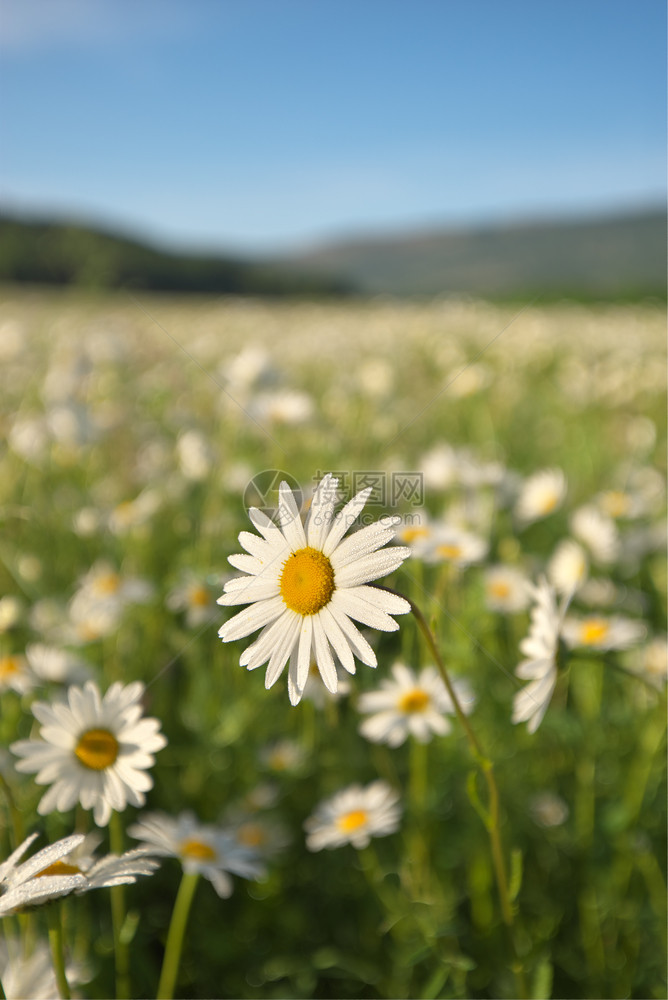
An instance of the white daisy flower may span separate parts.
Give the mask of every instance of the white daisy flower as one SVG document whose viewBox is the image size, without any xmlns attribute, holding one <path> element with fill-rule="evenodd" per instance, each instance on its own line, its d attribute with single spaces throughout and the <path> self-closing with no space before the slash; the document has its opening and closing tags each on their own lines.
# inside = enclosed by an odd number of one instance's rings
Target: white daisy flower
<svg viewBox="0 0 668 1000">
<path fill-rule="evenodd" d="M 349 694 L 352 686 L 350 680 L 338 663 L 335 664 L 337 675 L 337 692 L 330 692 L 324 685 L 316 659 L 312 658 L 305 686 L 302 695 L 305 700 L 310 701 L 317 709 L 323 709 L 326 705 L 339 700 Z"/>
<path fill-rule="evenodd" d="M 47 942 L 38 939 L 31 941 L 30 954 L 26 955 L 24 945 L 19 939 L 9 936 L 0 939 L 0 979 L 6 1000 L 24 1000 L 29 997 L 33 1000 L 60 1000 L 61 995 L 58 989 L 51 950 Z M 68 962 L 66 968 L 66 977 L 69 985 L 74 986 L 87 980 L 89 976 L 81 963 Z"/>
<path fill-rule="evenodd" d="M 535 794 L 531 800 L 529 808 L 534 822 L 541 827 L 550 828 L 562 825 L 569 817 L 569 808 L 567 804 L 561 797 L 550 791 Z"/>
<path fill-rule="evenodd" d="M 610 489 L 597 495 L 594 502 L 605 515 L 616 520 L 621 519 L 630 519 L 643 516 L 645 512 L 645 507 L 642 501 L 642 497 L 635 493 L 625 489 Z"/>
<path fill-rule="evenodd" d="M 386 782 L 377 780 L 365 787 L 354 783 L 320 804 L 313 815 L 306 820 L 304 827 L 307 833 L 306 845 L 309 850 L 316 851 L 325 848 L 335 848 L 349 843 L 357 849 L 365 848 L 373 837 L 385 836 L 393 833 L 398 829 L 401 812 L 398 793 Z"/>
<path fill-rule="evenodd" d="M 619 553 L 619 537 L 615 521 L 593 504 L 586 504 L 574 511 L 570 519 L 571 529 L 576 537 L 587 546 L 596 562 L 606 564 L 614 562 Z"/>
<path fill-rule="evenodd" d="M 485 600 L 488 608 L 493 611 L 504 613 L 515 613 L 524 610 L 528 605 L 530 599 L 528 578 L 518 568 L 508 565 L 498 564 L 489 567 L 485 572 L 484 577 Z"/>
<path fill-rule="evenodd" d="M 543 719 L 556 685 L 558 673 L 557 657 L 562 620 L 571 597 L 563 597 L 561 607 L 557 606 L 555 589 L 543 577 L 536 587 L 530 587 L 535 603 L 532 607 L 529 634 L 520 642 L 520 650 L 526 658 L 517 666 L 515 673 L 519 678 L 531 681 L 514 696 L 512 723 L 528 722 L 527 731 L 534 733 Z"/>
<path fill-rule="evenodd" d="M 523 525 L 527 525 L 550 514 L 559 508 L 562 504 L 566 494 L 567 486 L 566 479 L 561 469 L 553 468 L 538 471 L 523 482 L 515 508 L 515 513 L 518 519 Z"/>
<path fill-rule="evenodd" d="M 312 417 L 314 410 L 313 400 L 307 393 L 297 390 L 288 389 L 256 394 L 251 400 L 248 406 L 249 413 L 261 423 L 270 423 L 296 426 L 304 423 Z"/>
<path fill-rule="evenodd" d="M 457 482 L 457 475 L 459 462 L 457 454 L 450 444 L 442 443 L 432 449 L 422 457 L 420 468 L 423 474 L 425 486 L 430 488 L 444 490 L 449 488 Z"/>
<path fill-rule="evenodd" d="M 610 607 L 620 602 L 629 591 L 620 590 L 611 579 L 604 577 L 594 577 L 588 579 L 578 591 L 578 602 L 589 607 Z"/>
<path fill-rule="evenodd" d="M 148 602 L 153 593 L 153 587 L 149 582 L 141 578 L 122 576 L 106 561 L 101 560 L 95 563 L 81 580 L 78 588 L 70 601 L 68 611 L 73 634 L 70 641 L 93 641 L 108 635 L 116 629 L 126 605 Z"/>
<path fill-rule="evenodd" d="M 16 863 L 39 834 L 35 833 L 28 837 L 0 868 L 0 917 L 26 906 L 35 905 L 69 893 L 81 894 L 92 889 L 134 883 L 138 875 L 151 875 L 159 863 L 139 850 L 127 852 L 120 856 L 112 854 L 96 859 L 90 852 L 91 835 L 75 834 L 58 841 L 40 851 L 27 861 L 17 867 Z"/>
<path fill-rule="evenodd" d="M 24 606 L 20 598 L 13 595 L 6 595 L 0 598 L 0 634 L 4 634 L 18 624 L 23 616 Z"/>
<path fill-rule="evenodd" d="M 263 876 L 264 870 L 258 859 L 256 851 L 238 841 L 233 832 L 223 828 L 199 823 L 191 812 L 183 812 L 176 817 L 156 812 L 141 817 L 139 821 L 128 828 L 128 835 L 141 842 L 141 848 L 159 856 L 174 857 L 180 860 L 185 873 L 200 874 L 209 880 L 220 897 L 225 899 L 231 895 L 233 886 L 229 873 L 249 879 L 256 879 Z"/>
<path fill-rule="evenodd" d="M 109 530 L 114 534 L 121 537 L 130 533 L 133 529 L 144 526 L 151 520 L 162 504 L 162 497 L 157 490 L 148 488 L 131 500 L 126 500 L 116 505 L 109 515 L 108 522 Z"/>
<path fill-rule="evenodd" d="M 283 739 L 267 745 L 260 751 L 259 758 L 263 767 L 275 772 L 281 772 L 294 773 L 303 770 L 307 763 L 307 754 L 302 745 L 293 740 Z"/>
<path fill-rule="evenodd" d="M 91 669 L 72 654 L 38 643 L 27 645 L 25 654 L 10 654 L 0 655 L 0 689 L 10 688 L 21 694 L 47 682 L 64 683 L 86 680 L 91 674 Z"/>
<path fill-rule="evenodd" d="M 188 628 L 196 628 L 206 623 L 211 619 L 216 608 L 216 603 L 204 578 L 192 572 L 186 572 L 179 583 L 167 595 L 166 603 L 169 610 L 176 612 L 184 612 L 185 618 L 185 623 Z"/>
<path fill-rule="evenodd" d="M 410 735 L 423 744 L 430 741 L 433 734 L 445 735 L 451 728 L 446 715 L 452 715 L 455 711 L 453 703 L 442 679 L 433 666 L 423 669 L 419 675 L 402 663 L 396 662 L 392 668 L 393 679 L 383 679 L 378 690 L 364 693 L 359 697 L 358 710 L 365 714 L 370 713 L 370 717 L 362 722 L 359 732 L 367 739 L 394 747 L 401 745 Z M 473 708 L 474 698 L 467 682 L 459 679 L 453 682 L 458 699 L 467 714 Z"/>
<path fill-rule="evenodd" d="M 579 589 L 586 580 L 588 572 L 588 562 L 586 552 L 580 544 L 573 539 L 567 538 L 560 541 L 549 562 L 547 569 L 548 578 L 559 594 L 564 595 Z"/>
<path fill-rule="evenodd" d="M 159 732 L 160 722 L 152 718 L 142 718 L 141 698 L 145 687 L 140 681 L 125 686 L 117 682 L 112 684 L 102 699 L 97 684 L 89 680 L 83 687 L 71 686 L 67 693 L 67 702 L 59 701 L 52 703 L 34 702 L 32 712 L 41 724 L 40 740 L 19 740 L 9 748 L 22 759 L 16 765 L 18 771 L 36 774 L 36 783 L 52 785 L 39 802 L 38 812 L 43 815 L 56 810 L 63 812 L 72 808 L 78 801 L 84 809 L 93 809 L 95 823 L 99 826 L 108 825 L 112 810 L 123 811 L 127 804 L 142 806 L 153 781 L 146 772 L 154 763 L 153 754 L 164 747 L 168 740 Z"/>
<path fill-rule="evenodd" d="M 626 649 L 640 642 L 646 637 L 647 629 L 643 622 L 622 616 L 612 616 L 590 615 L 583 618 L 571 616 L 564 621 L 562 631 L 564 640 L 570 647 L 587 648 L 598 650 L 619 650 Z"/>
<path fill-rule="evenodd" d="M 148 856 L 146 851 L 142 849 L 131 850 L 120 855 L 111 853 L 99 858 L 95 857 L 94 852 L 101 839 L 97 833 L 88 833 L 77 847 L 40 874 L 84 874 L 86 879 L 86 885 L 74 888 L 76 894 L 96 888 L 105 888 L 117 885 L 135 883 L 138 876 L 151 875 L 160 864 L 157 860 Z"/>
<path fill-rule="evenodd" d="M 186 479 L 193 482 L 203 481 L 208 477 L 214 466 L 215 456 L 210 443 L 202 432 L 194 428 L 180 433 L 176 446 L 178 461 L 181 472 Z"/>
<path fill-rule="evenodd" d="M 71 892 L 75 889 L 85 887 L 85 877 L 83 873 L 56 869 L 54 873 L 46 873 L 50 867 L 55 866 L 84 840 L 84 835 L 78 834 L 64 838 L 40 850 L 28 860 L 18 864 L 19 860 L 39 834 L 35 833 L 27 838 L 4 862 L 0 863 L 0 917 L 13 913 L 26 906 L 37 905 Z"/>
<path fill-rule="evenodd" d="M 412 557 L 422 558 L 429 549 L 434 531 L 434 527 L 426 513 L 422 512 L 418 517 L 418 523 L 403 522 L 398 526 L 396 534 L 396 542 L 409 547 Z"/>
<path fill-rule="evenodd" d="M 375 653 L 350 619 L 383 631 L 395 631 L 399 626 L 389 615 L 409 612 L 410 603 L 393 593 L 365 585 L 396 570 L 410 553 L 408 548 L 398 547 L 377 551 L 392 539 L 399 519 L 385 517 L 347 537 L 343 537 L 362 509 L 373 487 L 361 491 L 335 515 L 337 480 L 329 474 L 322 479 L 313 496 L 305 525 L 301 520 L 293 494 L 285 482 L 279 487 L 279 527 L 255 507 L 249 510 L 250 518 L 263 537 L 242 531 L 238 539 L 248 554 L 230 556 L 228 562 L 249 575 L 229 581 L 217 603 L 225 605 L 251 604 L 221 627 L 219 634 L 225 642 L 242 638 L 262 627 L 259 638 L 243 652 L 239 663 L 251 670 L 268 661 L 265 681 L 267 689 L 277 681 L 289 657 L 288 692 L 293 706 L 301 700 L 313 656 L 327 689 L 336 693 L 337 676 L 333 653 L 349 673 L 355 673 L 354 655 L 373 668 L 377 663 Z"/>
<path fill-rule="evenodd" d="M 103 602 L 113 601 L 123 606 L 135 603 L 145 603 L 150 599 L 153 593 L 153 586 L 144 579 L 120 574 L 111 564 L 104 560 L 98 560 L 88 571 L 80 581 L 76 596 L 83 593 L 91 602 Z"/>
<path fill-rule="evenodd" d="M 272 818 L 261 817 L 254 814 L 229 816 L 231 829 L 237 842 L 244 848 L 265 859 L 271 859 L 286 848 L 292 839 L 290 834 L 283 824 Z"/>
<path fill-rule="evenodd" d="M 26 648 L 26 658 L 36 682 L 43 682 L 67 684 L 81 683 L 90 678 L 92 671 L 90 666 L 70 652 L 40 643 L 31 643 Z"/>
<path fill-rule="evenodd" d="M 24 693 L 34 686 L 34 679 L 31 675 L 26 657 L 21 654 L 10 654 L 6 653 L 0 655 L 0 690 L 10 689 L 20 694 Z"/>
<path fill-rule="evenodd" d="M 488 549 L 488 544 L 483 538 L 453 525 L 440 525 L 434 529 L 429 548 L 425 554 L 425 560 L 431 563 L 450 562 L 459 567 L 463 567 L 482 561 L 486 556 Z"/>
<path fill-rule="evenodd" d="M 653 638 L 639 649 L 633 651 L 629 660 L 629 668 L 643 677 L 658 688 L 663 687 L 668 681 L 668 638 L 665 634 Z"/>
</svg>

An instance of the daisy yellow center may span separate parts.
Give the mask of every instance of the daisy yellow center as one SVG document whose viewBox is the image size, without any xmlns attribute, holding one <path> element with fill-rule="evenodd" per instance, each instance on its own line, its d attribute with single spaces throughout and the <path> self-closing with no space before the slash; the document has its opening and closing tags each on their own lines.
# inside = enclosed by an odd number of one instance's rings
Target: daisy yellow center
<svg viewBox="0 0 668 1000">
<path fill-rule="evenodd" d="M 180 854 L 185 858 L 197 861 L 207 862 L 216 860 L 217 855 L 215 850 L 208 844 L 196 839 L 192 838 L 182 842 L 179 849 Z"/>
<path fill-rule="evenodd" d="M 489 592 L 493 597 L 501 599 L 508 597 L 510 593 L 510 587 L 508 583 L 504 581 L 493 581 L 488 586 Z"/>
<path fill-rule="evenodd" d="M 405 528 L 401 534 L 402 540 L 409 544 L 419 539 L 424 538 L 429 536 L 429 529 L 422 527 L 412 527 L 408 528 Z"/>
<path fill-rule="evenodd" d="M 114 594 L 119 590 L 120 584 L 120 578 L 118 574 L 111 572 L 106 572 L 99 575 L 95 580 L 93 586 L 94 592 L 100 596 L 108 596 Z"/>
<path fill-rule="evenodd" d="M 258 824 L 248 823 L 241 826 L 237 831 L 237 840 L 245 846 L 258 848 L 263 845 L 266 838 L 265 832 Z"/>
<path fill-rule="evenodd" d="M 334 571 L 329 559 L 320 551 L 311 547 L 306 547 L 295 552 L 285 561 L 279 582 L 280 593 L 288 608 L 303 616 L 316 614 L 329 603 L 335 588 Z"/>
<path fill-rule="evenodd" d="M 554 510 L 557 504 L 558 500 L 557 494 L 552 492 L 553 493 L 547 493 L 539 499 L 538 506 L 540 513 L 547 514 Z"/>
<path fill-rule="evenodd" d="M 368 813 L 362 809 L 352 810 L 344 814 L 337 818 L 336 824 L 341 832 L 346 833 L 352 833 L 365 826 L 368 821 Z"/>
<path fill-rule="evenodd" d="M 12 676 L 20 672 L 20 662 L 19 657 L 8 655 L 0 657 L 0 679 Z"/>
<path fill-rule="evenodd" d="M 628 496 L 621 491 L 612 490 L 605 494 L 603 498 L 603 505 L 608 514 L 612 517 L 621 517 L 627 513 L 630 505 Z"/>
<path fill-rule="evenodd" d="M 605 638 L 609 631 L 609 627 L 608 623 L 601 619 L 591 619 L 582 625 L 580 636 L 582 642 L 586 645 L 595 644 Z"/>
<path fill-rule="evenodd" d="M 82 734 L 75 748 L 75 754 L 79 761 L 87 768 L 97 771 L 104 770 L 112 765 L 118 756 L 119 748 L 118 742 L 110 731 L 103 729 L 92 729 Z"/>
<path fill-rule="evenodd" d="M 438 555 L 446 559 L 458 559 L 462 554 L 461 547 L 455 544 L 443 544 L 438 546 L 437 551 Z"/>
<path fill-rule="evenodd" d="M 425 711 L 430 702 L 430 696 L 422 689 L 416 688 L 405 693 L 399 700 L 399 707 L 400 711 L 410 714 L 417 713 Z"/>
<path fill-rule="evenodd" d="M 83 641 L 93 641 L 101 636 L 100 630 L 93 621 L 77 623 L 76 632 Z"/>
<path fill-rule="evenodd" d="M 195 607 L 204 607 L 208 605 L 209 601 L 209 595 L 207 590 L 202 586 L 193 586 L 189 593 L 189 603 Z"/>
<path fill-rule="evenodd" d="M 81 870 L 75 865 L 59 860 L 50 865 L 46 868 L 38 873 L 36 877 L 55 876 L 60 876 L 77 874 L 81 874 Z"/>
</svg>

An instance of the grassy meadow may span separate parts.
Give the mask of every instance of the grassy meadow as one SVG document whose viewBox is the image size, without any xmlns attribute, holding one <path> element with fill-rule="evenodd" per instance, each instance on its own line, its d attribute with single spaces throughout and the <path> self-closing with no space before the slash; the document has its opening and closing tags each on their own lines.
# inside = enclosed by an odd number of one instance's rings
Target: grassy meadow
<svg viewBox="0 0 668 1000">
<path fill-rule="evenodd" d="M 99 852 L 136 847 L 127 829 L 145 814 L 192 812 L 201 823 L 224 828 L 255 853 L 265 872 L 258 879 L 237 877 L 227 899 L 200 876 L 188 916 L 174 996 L 231 998 L 658 997 L 666 996 L 665 314 L 659 304 L 510 306 L 446 299 L 420 303 L 383 299 L 343 304 L 16 290 L 9 287 L 1 300 L 0 603 L 0 857 L 6 858 L 29 833 L 40 832 L 34 850 L 72 833 L 97 830 L 90 809 L 36 811 L 46 787 L 15 767 L 14 741 L 39 738 L 32 703 L 62 699 L 70 681 L 92 677 L 103 692 L 114 682 L 144 682 L 144 714 L 158 720 L 168 744 L 156 754 L 144 809 L 128 806 L 100 834 Z M 325 472 L 338 474 L 342 501 L 371 481 L 377 485 L 360 521 L 396 513 L 412 554 L 395 573 L 377 581 L 415 601 L 429 624 L 447 671 L 471 691 L 469 722 L 484 753 L 477 762 L 465 731 L 451 711 L 449 733 L 393 746 L 363 737 L 360 698 L 378 688 L 398 660 L 418 672 L 435 660 L 412 614 L 398 615 L 394 633 L 362 628 L 379 661 L 376 670 L 362 664 L 331 696 L 315 671 L 298 706 L 289 703 L 285 673 L 266 691 L 263 668 L 248 672 L 238 661 L 253 638 L 222 643 L 217 630 L 239 609 L 217 606 L 243 531 L 254 531 L 247 512 L 255 476 L 271 469 L 287 474 L 307 498 Z M 11 963 L 48 950 L 48 928 L 59 922 L 73 997 L 155 997 L 182 870 L 178 858 L 164 856 L 157 871 L 118 892 L 102 888 L 4 917 L 0 977 L 10 998 Z M 499 568 L 535 585 L 547 576 L 573 625 L 590 621 L 587 641 L 559 639 L 557 684 L 537 731 L 512 720 L 514 702 L 526 681 L 515 674 L 533 611 L 525 590 L 510 610 L 507 583 L 493 589 L 491 571 Z M 398 792 L 401 806 L 399 829 L 361 848 L 307 849 L 304 825 L 322 802 L 350 785 L 379 779 Z M 531 515 L 518 508 L 526 484 L 540 470 L 561 470 L 562 492 Z M 97 604 L 80 598 L 102 575 L 107 592 Z M 484 775 L 491 761 L 498 794 L 496 821 Z M 124 987 L 118 976 L 119 954 L 130 955 Z M 508 885 L 499 896 L 497 844 Z M 460 540 L 433 548 L 447 527 Z"/>
</svg>

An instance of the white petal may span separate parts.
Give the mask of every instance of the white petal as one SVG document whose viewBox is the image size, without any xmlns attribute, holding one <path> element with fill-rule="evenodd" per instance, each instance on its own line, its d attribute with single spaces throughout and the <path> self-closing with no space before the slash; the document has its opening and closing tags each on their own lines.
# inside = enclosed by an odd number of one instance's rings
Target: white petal
<svg viewBox="0 0 668 1000">
<path fill-rule="evenodd" d="M 336 516 L 323 548 L 323 553 L 327 556 L 331 556 L 342 537 L 352 525 L 365 504 L 374 487 L 368 487 L 360 492 L 348 502 Z"/>
<path fill-rule="evenodd" d="M 251 575 L 256 575 L 262 571 L 264 564 L 261 560 L 254 556 L 245 553 L 229 555 L 227 560 L 234 568 Z"/>
<path fill-rule="evenodd" d="M 323 544 L 332 525 L 336 500 L 336 493 L 339 481 L 329 473 L 322 478 L 314 493 L 306 522 L 306 529 L 308 545 L 322 551 Z"/>
<path fill-rule="evenodd" d="M 301 623 L 301 617 L 292 613 L 274 650 L 269 661 L 265 678 L 265 688 L 271 688 L 280 675 L 291 652 L 296 642 Z"/>
<path fill-rule="evenodd" d="M 257 508 L 251 507 L 248 512 L 251 522 L 264 537 L 268 541 L 274 546 L 281 546 L 286 544 L 284 536 L 278 527 L 264 512 Z"/>
<path fill-rule="evenodd" d="M 395 536 L 400 517 L 395 518 L 385 517 L 377 522 L 360 529 L 341 542 L 331 556 L 332 565 L 336 570 L 361 557 L 382 547 Z"/>
<path fill-rule="evenodd" d="M 410 554 L 410 550 L 406 547 L 394 547 L 389 549 L 371 553 L 351 562 L 342 569 L 335 571 L 335 577 L 336 585 L 345 588 L 354 587 L 372 581 L 389 574 L 396 570 Z"/>
<path fill-rule="evenodd" d="M 281 617 L 265 628 L 256 641 L 243 652 L 240 658 L 240 665 L 245 666 L 250 670 L 254 669 L 268 659 L 276 645 L 281 643 L 287 631 L 292 629 L 292 622 L 300 618 L 294 612 L 286 608 Z"/>
<path fill-rule="evenodd" d="M 278 512 L 279 520 L 283 534 L 292 552 L 306 547 L 306 538 L 298 509 L 293 495 L 287 483 L 282 482 L 279 487 L 279 505 Z"/>
<path fill-rule="evenodd" d="M 266 600 L 277 595 L 278 588 L 275 580 L 262 577 L 247 577 L 230 580 L 226 585 L 224 594 L 218 599 L 217 603 L 224 606 L 229 606 Z"/>
<path fill-rule="evenodd" d="M 307 681 L 310 667 L 313 631 L 313 616 L 303 616 L 299 640 L 296 679 L 296 686 L 299 691 L 301 696 Z"/>
<path fill-rule="evenodd" d="M 355 674 L 356 668 L 350 645 L 336 620 L 332 615 L 327 606 L 321 609 L 318 616 L 323 626 L 327 638 L 337 655 L 345 670 L 351 674 Z"/>
<path fill-rule="evenodd" d="M 254 604 L 235 615 L 220 628 L 218 635 L 226 642 L 244 637 L 278 618 L 286 608 L 282 597 L 278 596 Z"/>
<path fill-rule="evenodd" d="M 336 693 L 338 686 L 338 677 L 328 641 L 319 614 L 313 617 L 313 632 L 315 652 L 315 656 L 318 668 L 325 685 L 330 692 Z"/>
<path fill-rule="evenodd" d="M 330 605 L 334 609 L 341 611 L 346 615 L 366 625 L 382 631 L 396 631 L 399 627 L 398 623 L 386 613 L 359 596 L 357 592 L 364 588 L 354 588 L 350 590 L 338 590 L 334 592 Z"/>
<path fill-rule="evenodd" d="M 377 667 L 377 660 L 373 650 L 367 641 L 361 634 L 357 628 L 344 612 L 339 610 L 332 601 L 328 606 L 328 609 L 341 629 L 351 646 L 356 656 L 364 663 L 369 666 L 373 667 Z"/>
</svg>

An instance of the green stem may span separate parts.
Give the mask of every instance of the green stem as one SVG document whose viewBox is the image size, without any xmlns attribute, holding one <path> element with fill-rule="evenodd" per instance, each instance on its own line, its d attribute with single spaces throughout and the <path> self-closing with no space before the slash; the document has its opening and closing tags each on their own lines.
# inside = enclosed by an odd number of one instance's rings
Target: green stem
<svg viewBox="0 0 668 1000">
<path fill-rule="evenodd" d="M 6 798 L 12 821 L 13 832 L 15 840 L 15 847 L 22 843 L 25 837 L 23 822 L 21 811 L 17 808 L 10 785 L 2 774 L 0 774 L 0 789 Z"/>
<path fill-rule="evenodd" d="M 484 777 L 487 786 L 488 798 L 486 827 L 488 832 L 493 864 L 503 920 L 507 928 L 513 957 L 513 970 L 515 974 L 519 996 L 523 998 L 528 997 L 523 967 L 517 952 L 514 935 L 514 918 L 508 885 L 508 880 L 500 837 L 499 820 L 499 795 L 493 771 L 493 763 L 484 752 L 467 716 L 462 709 L 431 630 L 421 611 L 413 601 L 409 600 L 414 617 L 428 645 L 452 702 L 458 719 L 462 726 L 467 737 L 472 755 Z"/>
<path fill-rule="evenodd" d="M 131 995 L 130 986 L 129 946 L 123 939 L 123 928 L 125 920 L 125 885 L 117 885 L 110 888 L 116 976 L 116 1000 L 129 1000 Z M 109 831 L 111 852 L 119 855 L 123 854 L 123 831 L 119 812 L 113 811 L 110 820 Z"/>
<path fill-rule="evenodd" d="M 62 906 L 58 904 L 53 904 L 47 907 L 48 911 L 49 930 L 48 932 L 53 964 L 59 993 L 62 1000 L 70 1000 L 71 994 L 65 970 L 64 949 L 62 926 Z"/>
<path fill-rule="evenodd" d="M 429 874 L 429 848 L 426 831 L 428 825 L 424 822 L 427 794 L 427 744 L 418 742 L 414 737 L 410 743 L 408 794 L 410 805 L 410 817 L 411 821 L 409 829 L 410 857 L 410 868 L 413 880 L 413 889 L 418 898 L 423 898 L 430 881 Z"/>
<path fill-rule="evenodd" d="M 176 898 L 170 923 L 157 994 L 157 1000 L 171 1000 L 176 985 L 185 930 L 192 901 L 199 877 L 199 872 L 188 873 L 184 871 Z"/>
</svg>

